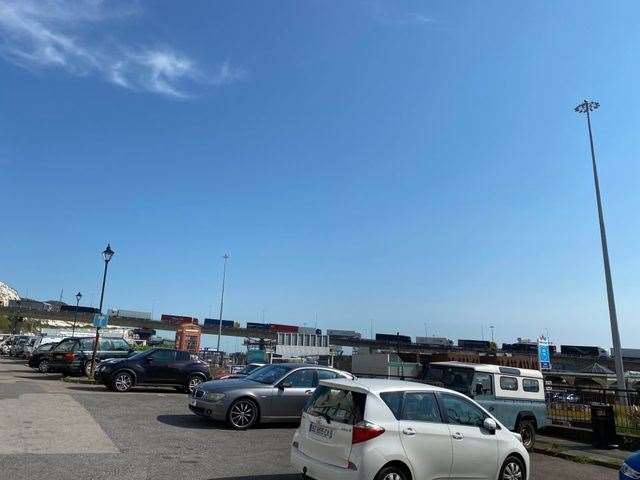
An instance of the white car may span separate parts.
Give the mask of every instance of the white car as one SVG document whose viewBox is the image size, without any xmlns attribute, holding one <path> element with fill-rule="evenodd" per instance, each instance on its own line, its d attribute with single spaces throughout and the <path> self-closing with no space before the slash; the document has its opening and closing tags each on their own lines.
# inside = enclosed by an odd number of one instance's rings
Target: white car
<svg viewBox="0 0 640 480">
<path fill-rule="evenodd" d="M 315 480 L 426 480 L 455 479 L 528 480 L 530 470 L 529 455 L 518 434 L 511 432 L 474 401 L 455 391 L 418 383 L 376 379 L 337 379 L 322 381 L 303 412 L 300 426 L 294 435 L 291 451 L 291 462 L 298 471 Z"/>
</svg>

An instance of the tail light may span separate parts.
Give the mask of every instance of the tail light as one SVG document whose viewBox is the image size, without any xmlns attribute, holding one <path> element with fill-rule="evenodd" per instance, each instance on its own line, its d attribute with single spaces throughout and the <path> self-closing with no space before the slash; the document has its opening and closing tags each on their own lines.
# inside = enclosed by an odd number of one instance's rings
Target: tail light
<svg viewBox="0 0 640 480">
<path fill-rule="evenodd" d="M 66 362 L 72 362 L 75 358 L 75 354 L 71 352 L 64 354 L 63 359 Z"/>
<path fill-rule="evenodd" d="M 362 421 L 354 425 L 352 433 L 352 444 L 361 443 L 370 440 L 379 436 L 386 431 L 380 426 L 370 422 L 366 421 Z"/>
</svg>

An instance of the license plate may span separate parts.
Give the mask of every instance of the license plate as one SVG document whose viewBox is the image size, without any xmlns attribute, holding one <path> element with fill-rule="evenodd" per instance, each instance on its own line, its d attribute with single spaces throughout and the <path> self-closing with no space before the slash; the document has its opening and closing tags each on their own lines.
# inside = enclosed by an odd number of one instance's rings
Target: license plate
<svg viewBox="0 0 640 480">
<path fill-rule="evenodd" d="M 197 404 L 197 400 L 195 399 L 190 399 L 190 402 L 189 402 L 191 406 L 196 406 Z"/>
<path fill-rule="evenodd" d="M 329 428 L 318 425 L 314 423 L 310 423 L 309 428 L 309 432 L 321 437 L 331 439 L 333 435 L 333 430 Z"/>
</svg>

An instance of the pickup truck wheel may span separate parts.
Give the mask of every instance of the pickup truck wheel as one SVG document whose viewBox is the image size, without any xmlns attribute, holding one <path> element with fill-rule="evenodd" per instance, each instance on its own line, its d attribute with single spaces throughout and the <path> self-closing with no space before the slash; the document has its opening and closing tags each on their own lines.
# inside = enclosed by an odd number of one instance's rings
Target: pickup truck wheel
<svg viewBox="0 0 640 480">
<path fill-rule="evenodd" d="M 518 432 L 522 438 L 522 442 L 525 448 L 529 451 L 532 449 L 535 443 L 536 434 L 533 422 L 526 420 L 524 420 L 519 423 Z"/>
</svg>

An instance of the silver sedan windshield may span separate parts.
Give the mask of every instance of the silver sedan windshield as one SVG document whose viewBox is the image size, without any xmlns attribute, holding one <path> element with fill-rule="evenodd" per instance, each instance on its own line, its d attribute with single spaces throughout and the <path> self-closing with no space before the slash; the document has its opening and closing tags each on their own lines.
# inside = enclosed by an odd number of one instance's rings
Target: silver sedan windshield
<svg viewBox="0 0 640 480">
<path fill-rule="evenodd" d="M 246 377 L 249 380 L 255 381 L 260 383 L 269 384 L 274 384 L 290 371 L 291 371 L 291 367 L 286 365 L 269 365 L 258 369 L 253 372 Z"/>
</svg>

